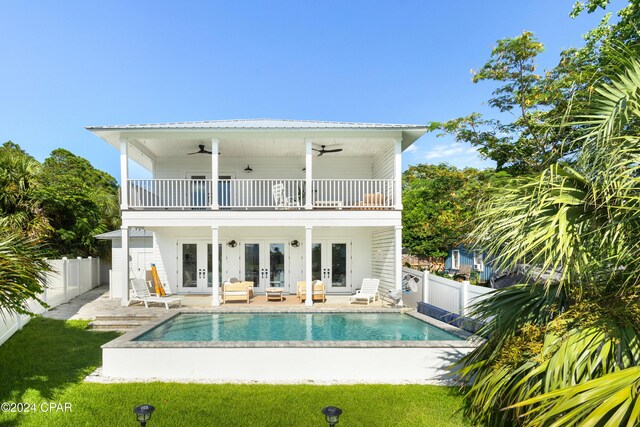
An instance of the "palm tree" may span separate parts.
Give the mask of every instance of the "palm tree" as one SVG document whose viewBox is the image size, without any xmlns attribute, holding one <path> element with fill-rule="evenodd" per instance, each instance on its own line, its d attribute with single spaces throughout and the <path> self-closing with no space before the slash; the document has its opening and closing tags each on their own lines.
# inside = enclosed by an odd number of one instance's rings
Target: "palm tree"
<svg viewBox="0 0 640 427">
<path fill-rule="evenodd" d="M 640 54 L 626 50 L 617 60 L 620 65 L 614 73 L 603 75 L 586 110 L 574 114 L 570 125 L 582 132 L 583 147 L 570 164 L 558 163 L 533 179 L 525 179 L 495 196 L 480 211 L 481 220 L 474 234 L 494 256 L 498 267 L 506 268 L 525 263 L 536 267 L 529 270 L 530 282 L 498 291 L 475 306 L 475 315 L 487 322 L 483 332 L 488 341 L 461 361 L 461 375 L 472 383 L 466 390 L 467 414 L 478 424 L 502 426 L 507 425 L 629 425 L 640 424 L 640 338 L 640 103 Z"/>
<path fill-rule="evenodd" d="M 0 228 L 0 315 L 17 313 L 29 314 L 29 310 L 26 304 L 28 300 L 33 299 L 46 306 L 38 296 L 43 292 L 46 281 L 46 273 L 51 269 L 44 257 L 44 252 L 42 246 L 34 240 L 16 233 L 9 232 L 5 229 Z"/>
</svg>

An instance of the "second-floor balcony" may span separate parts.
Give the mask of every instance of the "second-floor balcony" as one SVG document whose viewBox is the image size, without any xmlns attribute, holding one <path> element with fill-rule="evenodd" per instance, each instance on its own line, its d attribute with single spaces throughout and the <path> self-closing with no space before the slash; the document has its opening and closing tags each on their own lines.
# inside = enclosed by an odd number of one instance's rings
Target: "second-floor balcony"
<svg viewBox="0 0 640 427">
<path fill-rule="evenodd" d="M 344 209 L 367 210 L 396 209 L 393 179 L 312 179 L 309 187 L 305 179 L 130 179 L 128 183 L 128 209 L 196 210 L 268 210 L 325 209 L 340 210 Z"/>
</svg>

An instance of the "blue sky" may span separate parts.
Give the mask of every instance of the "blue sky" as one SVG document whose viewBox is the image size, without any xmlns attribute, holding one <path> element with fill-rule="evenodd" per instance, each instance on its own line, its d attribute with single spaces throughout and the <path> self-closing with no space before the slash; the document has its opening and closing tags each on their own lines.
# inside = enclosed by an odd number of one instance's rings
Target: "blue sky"
<svg viewBox="0 0 640 427">
<path fill-rule="evenodd" d="M 571 19 L 568 15 L 574 0 L 434 1 L 222 1 L 117 1 L 58 1 L 0 2 L 0 59 L 0 141 L 13 140 L 41 161 L 56 147 L 63 147 L 90 160 L 93 165 L 119 177 L 118 152 L 82 127 L 92 125 L 267 117 L 274 118 L 403 123 L 422 123 L 445 120 L 478 111 L 484 112 L 492 88 L 487 84 L 472 84 L 470 70 L 485 63 L 496 40 L 520 34 L 524 30 L 533 31 L 547 47 L 539 66 L 551 69 L 563 48 L 582 45 L 581 35 L 597 24 L 603 13 Z M 491 161 L 482 161 L 472 148 L 429 133 L 420 139 L 405 157 L 406 164 L 447 162 L 458 166 L 491 167 Z M 612 10 L 618 10 L 623 2 L 614 0 Z"/>
</svg>

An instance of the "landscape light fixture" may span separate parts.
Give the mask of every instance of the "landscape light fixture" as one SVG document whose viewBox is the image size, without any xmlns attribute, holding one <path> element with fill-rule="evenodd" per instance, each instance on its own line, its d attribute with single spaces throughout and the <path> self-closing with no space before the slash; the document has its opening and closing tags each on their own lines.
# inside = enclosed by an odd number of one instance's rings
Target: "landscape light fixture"
<svg viewBox="0 0 640 427">
<path fill-rule="evenodd" d="M 330 427 L 334 427 L 338 423 L 339 417 L 342 413 L 342 411 L 340 408 L 333 406 L 327 406 L 322 409 L 322 412 L 325 416 L 326 420 Z"/>
<path fill-rule="evenodd" d="M 145 427 L 148 420 L 150 420 L 153 412 L 154 412 L 155 408 L 154 406 L 146 404 L 135 407 L 133 411 L 136 416 L 137 421 L 140 423 L 141 427 Z"/>
<path fill-rule="evenodd" d="M 245 173 L 252 173 L 253 171 L 254 170 L 250 167 L 249 163 L 246 168 L 244 170 Z"/>
</svg>

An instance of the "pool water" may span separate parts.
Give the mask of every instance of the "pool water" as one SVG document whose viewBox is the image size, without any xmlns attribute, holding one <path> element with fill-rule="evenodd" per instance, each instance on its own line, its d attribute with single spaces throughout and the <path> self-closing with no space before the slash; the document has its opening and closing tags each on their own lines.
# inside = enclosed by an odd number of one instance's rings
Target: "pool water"
<svg viewBox="0 0 640 427">
<path fill-rule="evenodd" d="M 405 314 L 392 313 L 237 313 L 195 314 L 181 313 L 136 338 L 135 341 L 390 341 L 399 341 L 463 340 L 462 338 Z"/>
</svg>

